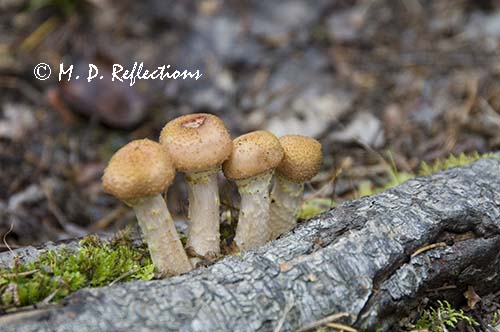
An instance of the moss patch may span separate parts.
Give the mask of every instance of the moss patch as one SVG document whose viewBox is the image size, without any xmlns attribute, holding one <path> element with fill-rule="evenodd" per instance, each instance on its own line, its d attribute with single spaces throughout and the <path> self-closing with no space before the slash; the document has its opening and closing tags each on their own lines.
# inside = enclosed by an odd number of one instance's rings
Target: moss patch
<svg viewBox="0 0 500 332">
<path fill-rule="evenodd" d="M 431 163 L 422 162 L 416 172 L 402 172 L 397 170 L 395 166 L 393 166 L 387 170 L 389 181 L 382 186 L 373 188 L 370 183 L 365 183 L 363 181 L 358 189 L 361 197 L 365 196 L 369 196 L 383 191 L 401 184 L 404 182 L 417 176 L 427 176 L 449 168 L 465 166 L 470 164 L 480 159 L 489 158 L 493 158 L 497 159 L 500 158 L 498 155 L 492 153 L 480 154 L 476 152 L 468 155 L 462 153 L 456 156 L 452 154 L 444 159 L 439 159 Z"/>
<path fill-rule="evenodd" d="M 299 211 L 296 217 L 301 220 L 307 220 L 312 218 L 335 207 L 335 203 L 332 199 L 326 198 L 311 198 L 313 199 L 306 200 L 302 203 Z"/>
<path fill-rule="evenodd" d="M 448 158 L 444 159 L 440 159 L 430 164 L 423 162 L 421 163 L 419 168 L 418 175 L 423 176 L 429 175 L 437 172 L 443 170 L 448 169 L 454 167 L 465 166 L 470 164 L 478 160 L 486 158 L 492 158 L 496 159 L 500 158 L 500 156 L 492 153 L 480 154 L 477 152 L 469 155 L 462 153 L 457 156 L 452 154 Z"/>
<path fill-rule="evenodd" d="M 448 157 L 444 159 L 439 159 L 431 163 L 422 162 L 416 172 L 404 172 L 397 170 L 390 154 L 389 157 L 392 166 L 387 167 L 386 175 L 387 181 L 381 186 L 375 186 L 370 180 L 361 181 L 357 188 L 357 197 L 370 196 L 401 184 L 404 182 L 417 176 L 425 176 L 433 174 L 439 171 L 455 167 L 466 166 L 480 159 L 489 158 L 500 158 L 500 156 L 493 153 L 480 154 L 476 152 L 468 155 L 463 153 L 456 156 L 452 154 Z M 317 197 L 313 199 L 303 202 L 298 213 L 298 219 L 305 220 L 310 219 L 326 211 L 335 206 L 335 202 L 328 198 Z"/>
<path fill-rule="evenodd" d="M 34 261 L 26 264 L 16 264 L 12 269 L 0 269 L 0 308 L 4 310 L 11 307 L 24 306 L 37 303 L 42 301 L 46 302 L 57 301 L 72 292 L 84 287 L 98 287 L 110 284 L 115 281 L 126 281 L 138 279 L 149 280 L 154 277 L 154 266 L 151 261 L 147 248 L 134 246 L 131 240 L 127 236 L 121 235 L 110 242 L 104 242 L 94 235 L 88 236 L 80 241 L 78 250 L 60 249 L 45 252 Z"/>
<path fill-rule="evenodd" d="M 452 329 L 454 330 L 461 324 L 465 331 L 465 326 L 472 328 L 480 324 L 462 310 L 453 308 L 449 302 L 445 301 L 438 301 L 437 306 L 424 310 L 422 314 L 416 323 L 408 328 L 408 331 L 419 331 L 440 332 L 444 332 Z"/>
</svg>

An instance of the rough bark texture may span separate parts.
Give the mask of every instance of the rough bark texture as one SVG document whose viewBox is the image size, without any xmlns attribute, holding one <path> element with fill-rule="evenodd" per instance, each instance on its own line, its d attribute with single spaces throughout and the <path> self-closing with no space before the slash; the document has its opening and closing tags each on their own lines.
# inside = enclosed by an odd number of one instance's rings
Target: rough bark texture
<svg viewBox="0 0 500 332">
<path fill-rule="evenodd" d="M 248 251 L 239 256 L 228 257 L 207 268 L 202 268 L 174 278 L 149 282 L 133 282 L 97 289 L 85 289 L 72 294 L 57 307 L 0 318 L 1 331 L 239 331 L 294 331 L 306 324 L 336 312 L 348 312 L 352 317 L 346 322 L 365 330 L 393 328 L 400 317 L 416 307 L 424 297 L 435 294 L 439 296 L 459 296 L 471 284 L 479 295 L 500 289 L 500 160 L 484 159 L 468 167 L 451 169 L 428 177 L 415 179 L 380 194 L 347 203 L 304 224 L 277 240 L 258 249 Z M 427 245 L 441 242 L 448 244 L 411 256 L 416 250 Z"/>
</svg>

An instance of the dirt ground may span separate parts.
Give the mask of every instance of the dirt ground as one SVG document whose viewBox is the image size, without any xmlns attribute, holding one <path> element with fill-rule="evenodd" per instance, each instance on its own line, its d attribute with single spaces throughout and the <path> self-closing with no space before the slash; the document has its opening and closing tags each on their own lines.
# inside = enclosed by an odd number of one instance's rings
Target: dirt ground
<svg viewBox="0 0 500 332">
<path fill-rule="evenodd" d="M 211 112 L 223 118 L 234 136 L 256 129 L 267 129 L 279 136 L 289 133 L 299 133 L 317 138 L 323 145 L 325 159 L 321 173 L 306 187 L 307 195 L 328 197 L 339 203 L 357 197 L 362 184 L 378 187 L 387 181 L 388 165 L 394 164 L 399 171 L 415 171 L 421 162 L 445 157 L 452 153 L 497 151 L 500 145 L 500 3 L 494 0 L 442 1 L 421 0 L 295 1 L 201 1 L 11 0 L 0 0 L 0 234 L 8 233 L 8 243 L 13 247 L 78 236 L 91 232 L 111 233 L 135 221 L 131 211 L 115 199 L 102 193 L 100 178 L 110 156 L 129 140 L 144 137 L 157 139 L 162 126 L 175 116 L 195 112 Z M 202 79 L 139 80 L 134 85 L 111 82 L 112 63 L 131 69 L 136 61 L 153 70 L 160 65 L 171 65 L 172 70 L 201 70 Z M 178 175 L 168 194 L 169 205 L 176 219 L 183 220 L 186 214 L 187 195 L 182 176 Z M 86 76 L 89 62 L 95 64 L 106 78 L 88 83 L 85 79 L 57 82 L 60 63 Z M 220 179 L 225 207 L 238 204 L 234 186 Z M 51 66 L 53 75 L 47 80 L 36 80 L 33 69 L 41 61 Z M 8 249 L 2 242 L 0 250 Z"/>
</svg>

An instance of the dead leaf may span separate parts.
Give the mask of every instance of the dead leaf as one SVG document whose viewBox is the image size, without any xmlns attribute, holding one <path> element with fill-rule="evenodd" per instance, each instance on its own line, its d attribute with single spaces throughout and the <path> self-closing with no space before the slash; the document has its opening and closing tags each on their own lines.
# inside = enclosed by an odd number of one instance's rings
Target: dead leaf
<svg viewBox="0 0 500 332">
<path fill-rule="evenodd" d="M 467 300 L 469 309 L 474 309 L 475 306 L 481 299 L 475 291 L 473 287 L 469 285 L 467 291 L 464 292 L 464 295 Z"/>
</svg>

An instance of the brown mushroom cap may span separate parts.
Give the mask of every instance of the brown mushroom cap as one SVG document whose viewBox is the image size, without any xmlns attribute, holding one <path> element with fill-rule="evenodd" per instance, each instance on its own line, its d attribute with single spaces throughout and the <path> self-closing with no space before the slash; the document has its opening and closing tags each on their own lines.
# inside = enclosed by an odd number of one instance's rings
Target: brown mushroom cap
<svg viewBox="0 0 500 332">
<path fill-rule="evenodd" d="M 166 124 L 162 130 L 160 137 L 160 142 L 166 149 L 170 155 L 177 169 L 184 172 L 195 172 L 204 171 L 220 165 L 229 157 L 232 150 L 232 141 L 229 133 L 223 121 L 215 115 L 199 113 L 182 116 L 175 119 Z"/>
<path fill-rule="evenodd" d="M 166 151 L 160 144 L 148 139 L 142 139 L 133 141 L 124 146 L 115 153 L 109 162 L 104 172 L 102 179 L 103 187 L 104 191 L 126 202 L 137 198 L 154 195 L 163 192 L 171 183 L 175 175 L 175 169 Z"/>
<path fill-rule="evenodd" d="M 283 150 L 276 136 L 267 131 L 254 131 L 240 136 L 233 141 L 233 151 L 230 158 L 223 164 L 224 175 L 230 179 L 237 180 L 244 179 L 261 174 L 278 166 L 283 157 Z"/>
<path fill-rule="evenodd" d="M 276 170 L 276 173 L 294 182 L 303 182 L 309 180 L 318 173 L 322 163 L 322 145 L 316 140 L 309 137 L 298 135 L 287 135 L 280 138 L 279 140 L 284 150 L 284 158 L 278 166 Z"/>
</svg>

